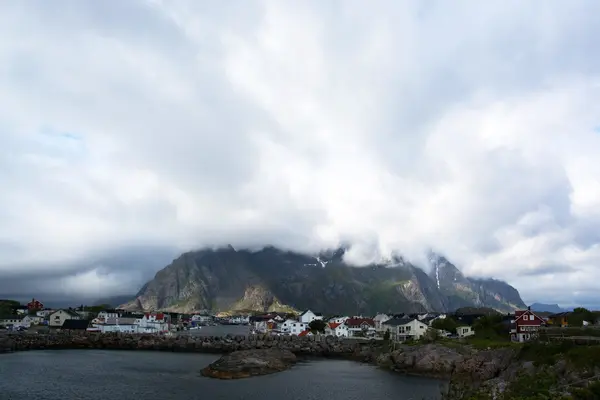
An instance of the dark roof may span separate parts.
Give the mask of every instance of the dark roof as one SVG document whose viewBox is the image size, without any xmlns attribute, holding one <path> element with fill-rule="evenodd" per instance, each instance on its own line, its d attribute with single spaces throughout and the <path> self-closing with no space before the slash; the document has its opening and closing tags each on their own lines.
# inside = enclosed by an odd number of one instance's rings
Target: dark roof
<svg viewBox="0 0 600 400">
<path fill-rule="evenodd" d="M 0 316 L 0 320 L 22 320 L 24 317 L 24 315 L 21 316 L 17 315 L 2 315 L 4 316 Z"/>
<path fill-rule="evenodd" d="M 390 319 L 382 323 L 382 325 L 397 326 L 404 325 L 411 322 L 412 321 L 416 319 L 408 316 L 399 317 L 399 318 L 395 317 Z"/>
<path fill-rule="evenodd" d="M 306 313 L 310 311 L 311 312 L 316 316 L 322 316 L 322 313 L 316 312 L 314 312 L 309 309 L 306 310 L 299 315 L 302 316 L 306 314 Z"/>
<path fill-rule="evenodd" d="M 465 324 L 471 326 L 477 320 L 483 316 L 484 315 L 478 315 L 472 314 L 474 315 L 465 315 L 455 316 L 455 320 L 460 324 Z"/>
<path fill-rule="evenodd" d="M 350 326 L 360 326 L 365 323 L 372 326 L 375 326 L 373 319 L 369 318 L 350 318 L 345 321 L 345 325 Z"/>
<path fill-rule="evenodd" d="M 548 315 L 548 318 L 551 318 L 564 317 L 568 316 L 573 313 L 570 312 L 559 312 L 561 313 L 556 313 Z"/>
<path fill-rule="evenodd" d="M 427 317 L 426 317 L 420 320 L 422 322 L 426 324 L 428 324 L 433 320 L 439 318 L 436 316 L 429 316 Z"/>
<path fill-rule="evenodd" d="M 89 322 L 90 321 L 78 319 L 66 319 L 61 327 L 61 329 L 80 330 L 85 330 L 88 328 Z"/>
<path fill-rule="evenodd" d="M 68 309 L 60 309 L 55 311 L 56 312 L 63 311 L 65 312 L 72 317 L 79 318 L 81 318 L 81 315 L 76 312 L 76 311 Z"/>
</svg>

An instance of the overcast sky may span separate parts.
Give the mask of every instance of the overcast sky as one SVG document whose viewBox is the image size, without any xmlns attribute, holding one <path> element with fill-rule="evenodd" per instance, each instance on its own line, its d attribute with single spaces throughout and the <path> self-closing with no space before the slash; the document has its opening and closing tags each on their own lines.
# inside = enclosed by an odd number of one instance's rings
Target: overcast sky
<svg viewBox="0 0 600 400">
<path fill-rule="evenodd" d="M 600 2 L 594 1 L 326 1 L 260 1 L 226 2 L 193 0 L 53 1 L 0 1 L 0 294 L 24 290 L 57 295 L 88 296 L 130 293 L 180 252 L 205 245 L 231 243 L 235 246 L 270 244 L 306 251 L 335 246 L 341 241 L 355 242 L 354 262 L 396 250 L 417 261 L 430 247 L 446 255 L 468 275 L 503 278 L 516 287 L 526 301 L 550 301 L 562 304 L 600 304 L 600 61 L 598 49 Z"/>
</svg>

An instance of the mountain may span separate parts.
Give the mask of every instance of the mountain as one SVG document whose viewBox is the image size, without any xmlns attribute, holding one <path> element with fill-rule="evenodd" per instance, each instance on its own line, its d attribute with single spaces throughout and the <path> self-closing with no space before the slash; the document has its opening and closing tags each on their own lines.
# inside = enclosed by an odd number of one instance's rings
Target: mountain
<svg viewBox="0 0 600 400">
<path fill-rule="evenodd" d="M 493 280 L 476 280 L 464 277 L 458 269 L 441 257 L 436 258 L 436 267 L 432 276 L 398 256 L 384 263 L 351 268 L 344 261 L 345 248 L 312 255 L 303 254 L 267 247 L 259 251 L 237 250 L 230 246 L 226 248 L 201 250 L 183 254 L 162 270 L 140 290 L 135 299 L 122 306 L 127 309 L 159 310 L 186 312 L 201 310 L 225 311 L 244 310 L 264 311 L 309 309 L 330 314 L 373 314 L 377 312 L 397 312 L 447 311 L 462 307 L 492 307 L 503 312 L 525 307 L 517 291 L 508 284 Z"/>
<path fill-rule="evenodd" d="M 463 307 L 487 307 L 502 311 L 511 311 L 517 309 L 522 309 L 526 307 L 521 298 L 517 290 L 513 287 L 502 281 L 491 279 L 476 279 L 465 277 L 458 268 L 444 257 L 434 253 L 430 253 L 429 258 L 431 269 L 430 277 L 434 280 L 437 288 L 448 300 L 448 308 L 452 310 Z"/>
<path fill-rule="evenodd" d="M 129 296 L 125 295 L 121 295 L 123 296 L 115 296 L 98 299 L 92 303 L 94 304 L 92 305 L 107 305 L 111 307 L 117 307 L 121 304 L 128 302 L 134 296 L 130 295 Z"/>
<path fill-rule="evenodd" d="M 568 310 L 562 308 L 557 304 L 550 304 L 536 303 L 532 303 L 530 307 L 532 311 L 539 312 L 545 312 L 558 313 L 563 312 Z"/>
</svg>

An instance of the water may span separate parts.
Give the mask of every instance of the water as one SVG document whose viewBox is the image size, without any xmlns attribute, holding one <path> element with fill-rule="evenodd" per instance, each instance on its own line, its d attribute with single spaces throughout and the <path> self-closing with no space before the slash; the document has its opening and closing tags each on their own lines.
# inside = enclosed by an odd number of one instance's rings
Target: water
<svg viewBox="0 0 600 400">
<path fill-rule="evenodd" d="M 265 398 L 292 400 L 378 400 L 439 399 L 440 381 L 406 376 L 380 370 L 372 366 L 351 361 L 331 360 L 313 360 L 299 363 L 290 370 L 275 374 L 239 380 L 223 381 L 200 376 L 199 371 L 220 356 L 215 355 L 135 351 L 86 350 L 56 350 L 52 351 L 34 351 L 0 355 L 0 399 L 5 400 L 43 399 L 48 400 L 141 400 L 217 399 L 237 400 Z"/>
</svg>

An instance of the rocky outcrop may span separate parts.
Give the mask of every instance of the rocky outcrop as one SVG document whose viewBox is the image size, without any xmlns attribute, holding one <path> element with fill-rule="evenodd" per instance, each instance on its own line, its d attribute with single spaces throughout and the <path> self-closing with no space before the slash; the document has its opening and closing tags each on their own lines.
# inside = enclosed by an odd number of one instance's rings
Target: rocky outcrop
<svg viewBox="0 0 600 400">
<path fill-rule="evenodd" d="M 449 347 L 437 344 L 430 344 L 419 346 L 402 346 L 393 352 L 381 354 L 376 361 L 378 365 L 403 373 L 424 375 L 441 378 L 460 377 L 473 382 L 482 382 L 495 377 L 508 368 L 514 360 L 517 352 L 513 349 L 505 348 L 490 350 L 476 350 L 468 346 L 458 347 Z"/>
<path fill-rule="evenodd" d="M 0 336 L 0 354 L 3 353 L 13 352 L 14 345 L 13 341 L 7 336 Z"/>
<path fill-rule="evenodd" d="M 296 361 L 296 356 L 288 350 L 268 349 L 263 349 L 259 350 L 248 350 L 238 351 L 225 355 L 202 370 L 202 375 L 209 377 L 221 379 L 237 379 L 269 374 L 283 371 L 291 367 Z"/>
</svg>

